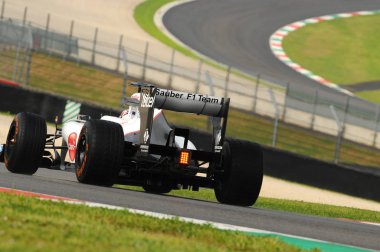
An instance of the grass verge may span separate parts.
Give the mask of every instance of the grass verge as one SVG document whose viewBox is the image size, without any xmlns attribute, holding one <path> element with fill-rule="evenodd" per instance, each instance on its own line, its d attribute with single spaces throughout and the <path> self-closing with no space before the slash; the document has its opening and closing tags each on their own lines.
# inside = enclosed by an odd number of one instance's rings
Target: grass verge
<svg viewBox="0 0 380 252">
<path fill-rule="evenodd" d="M 7 251 L 120 251 L 233 251 L 301 251 L 297 248 L 286 244 L 275 238 L 250 236 L 233 232 L 220 231 L 210 227 L 180 222 L 178 219 L 163 220 L 145 216 L 132 214 L 127 211 L 96 208 L 91 208 L 84 206 L 53 202 L 11 195 L 0 194 L 0 209 L 1 213 L 0 232 L 1 236 L 0 251 Z"/>
<path fill-rule="evenodd" d="M 324 204 L 304 202 L 302 201 L 287 200 L 259 197 L 253 208 L 267 209 L 290 212 L 294 213 L 317 216 L 323 217 L 336 218 L 349 219 L 357 221 L 364 221 L 380 223 L 380 212 L 353 208 L 328 205 Z M 209 189 L 201 188 L 199 192 L 195 192 L 186 190 L 174 190 L 168 194 L 174 196 L 207 201 L 216 202 L 213 189 Z M 115 187 L 139 191 L 143 191 L 142 187 L 132 186 L 118 185 Z"/>
<path fill-rule="evenodd" d="M 379 85 L 379 90 L 369 91 L 364 91 L 355 93 L 355 95 L 364 99 L 375 103 L 379 103 L 380 105 L 380 87 Z"/>
<path fill-rule="evenodd" d="M 316 24 L 308 25 L 292 33 L 285 37 L 283 44 L 284 49 L 290 58 L 307 69 L 335 83 L 342 85 L 347 85 L 370 81 L 380 80 L 380 45 L 379 41 L 380 33 L 380 14 L 375 15 L 353 17 L 351 18 L 343 18 Z M 368 91 L 368 92 L 357 94 L 361 97 L 380 104 L 379 96 Z M 375 92 L 379 93 L 380 88 Z"/>
</svg>

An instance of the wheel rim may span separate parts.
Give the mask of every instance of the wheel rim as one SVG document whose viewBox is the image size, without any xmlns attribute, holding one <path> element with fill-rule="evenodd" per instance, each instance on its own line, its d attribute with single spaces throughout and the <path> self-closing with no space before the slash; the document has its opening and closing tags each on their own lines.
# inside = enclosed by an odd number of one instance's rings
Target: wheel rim
<svg viewBox="0 0 380 252">
<path fill-rule="evenodd" d="M 75 165 L 76 163 L 75 170 L 75 174 L 76 174 L 79 181 L 81 181 L 82 173 L 83 175 L 84 167 L 86 162 L 87 148 L 87 142 L 86 137 L 83 133 L 79 138 L 77 149 L 75 156 Z"/>
<path fill-rule="evenodd" d="M 85 159 L 86 153 L 86 139 L 85 135 L 81 135 L 81 136 L 78 142 L 76 153 L 76 159 L 77 169 L 78 171 L 81 167 Z"/>
<path fill-rule="evenodd" d="M 12 122 L 7 138 L 5 152 L 6 159 L 10 159 L 8 158 L 12 155 L 16 142 L 16 126 L 15 122 Z"/>
</svg>

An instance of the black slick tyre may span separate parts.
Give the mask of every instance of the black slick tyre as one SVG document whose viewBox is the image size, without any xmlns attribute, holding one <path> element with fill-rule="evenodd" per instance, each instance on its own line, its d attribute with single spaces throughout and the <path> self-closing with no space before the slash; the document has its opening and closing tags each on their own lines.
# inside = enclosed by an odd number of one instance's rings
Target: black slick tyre
<svg viewBox="0 0 380 252">
<path fill-rule="evenodd" d="M 255 203 L 259 195 L 261 188 L 263 176 L 263 155 L 261 147 L 255 143 L 253 146 L 251 142 L 230 139 L 225 141 L 223 148 L 222 167 L 223 172 L 215 179 L 214 191 L 217 199 L 220 203 L 244 206 L 250 206 Z"/>
<path fill-rule="evenodd" d="M 31 175 L 36 172 L 40 164 L 43 154 L 45 146 L 47 132 L 46 121 L 41 117 L 35 114 L 23 112 L 16 115 L 12 122 L 8 134 L 4 154 L 4 160 L 6 168 L 13 173 L 27 174 Z"/>
<path fill-rule="evenodd" d="M 78 138 L 75 166 L 76 176 L 79 182 L 83 183 L 107 186 L 112 186 L 120 170 L 124 152 L 124 136 L 122 127 L 118 124 L 113 122 L 102 120 L 90 120 L 85 123 Z"/>
</svg>

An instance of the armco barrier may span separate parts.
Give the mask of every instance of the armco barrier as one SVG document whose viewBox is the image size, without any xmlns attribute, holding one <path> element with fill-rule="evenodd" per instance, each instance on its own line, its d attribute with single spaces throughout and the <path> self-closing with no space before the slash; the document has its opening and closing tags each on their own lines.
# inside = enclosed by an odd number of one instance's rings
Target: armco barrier
<svg viewBox="0 0 380 252">
<path fill-rule="evenodd" d="M 54 122 L 54 118 L 58 115 L 60 124 L 62 121 L 63 115 L 66 103 L 68 98 L 47 93 L 5 84 L 0 79 L 0 111 L 11 112 L 9 113 L 15 114 L 19 112 L 30 112 L 38 114 L 45 118 L 49 122 Z M 80 113 L 83 114 L 89 115 L 94 118 L 99 118 L 101 114 L 106 115 L 118 115 L 120 111 L 104 107 L 86 103 L 82 103 L 81 106 Z"/>
<path fill-rule="evenodd" d="M 380 202 L 380 170 L 373 168 L 353 167 L 331 163 L 292 153 L 269 147 L 263 147 L 264 157 L 264 173 L 267 175 L 290 181 L 317 187 L 350 195 L 373 200 Z M 196 145 L 206 149 L 210 147 L 211 139 L 209 134 L 202 132 L 198 132 L 192 131 L 190 138 Z"/>
<path fill-rule="evenodd" d="M 264 173 L 267 175 L 287 180 L 305 184 L 373 200 L 380 202 L 380 170 L 356 167 L 358 168 L 344 166 L 318 160 L 304 156 L 268 147 L 263 147 L 264 153 Z M 47 121 L 52 122 L 57 114 L 61 121 L 64 110 L 66 104 L 67 98 L 46 93 L 3 84 L 0 82 L 0 111 L 7 111 L 14 113 L 25 111 L 36 113 L 44 117 Z M 99 118 L 101 114 L 117 115 L 119 111 L 85 103 L 83 102 L 79 113 L 89 115 L 95 118 Z M 207 133 L 192 130 L 190 138 L 198 147 L 206 149 L 210 148 L 211 136 Z"/>
<path fill-rule="evenodd" d="M 350 195 L 374 200 L 380 202 L 380 170 L 373 168 L 352 167 L 345 165 L 339 165 L 288 152 L 267 147 L 264 147 L 264 156 L 265 174 L 275 177 L 281 178 L 286 180 L 309 185 Z"/>
</svg>

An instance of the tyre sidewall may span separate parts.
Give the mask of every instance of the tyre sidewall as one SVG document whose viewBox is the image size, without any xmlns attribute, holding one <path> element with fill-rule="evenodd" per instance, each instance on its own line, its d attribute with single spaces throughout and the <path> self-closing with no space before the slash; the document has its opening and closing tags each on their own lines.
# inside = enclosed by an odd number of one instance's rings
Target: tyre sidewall
<svg viewBox="0 0 380 252">
<path fill-rule="evenodd" d="M 92 120 L 86 122 L 82 128 L 77 145 L 76 164 L 76 175 L 79 182 L 107 186 L 112 186 L 119 172 L 124 153 L 124 134 L 121 125 L 112 122 L 101 120 Z M 84 155 L 82 164 L 80 163 L 78 153 L 83 136 L 86 141 L 86 143 Z"/>
<path fill-rule="evenodd" d="M 259 145 L 245 141 L 239 140 L 227 140 L 224 145 L 222 166 L 223 172 L 222 176 L 216 180 L 214 191 L 216 197 L 219 202 L 229 204 L 247 206 L 253 205 L 257 199 L 261 188 L 263 175 L 263 159 L 262 150 Z"/>
<path fill-rule="evenodd" d="M 16 115 L 12 122 L 8 133 L 6 146 L 4 154 L 4 161 L 7 169 L 13 173 L 34 174 L 37 170 L 42 158 L 45 146 L 47 129 L 45 120 L 39 116 L 31 113 L 27 113 L 23 112 Z M 10 138 L 12 137 L 12 133 L 14 133 L 14 142 L 12 151 L 9 154 L 10 148 Z"/>
</svg>

